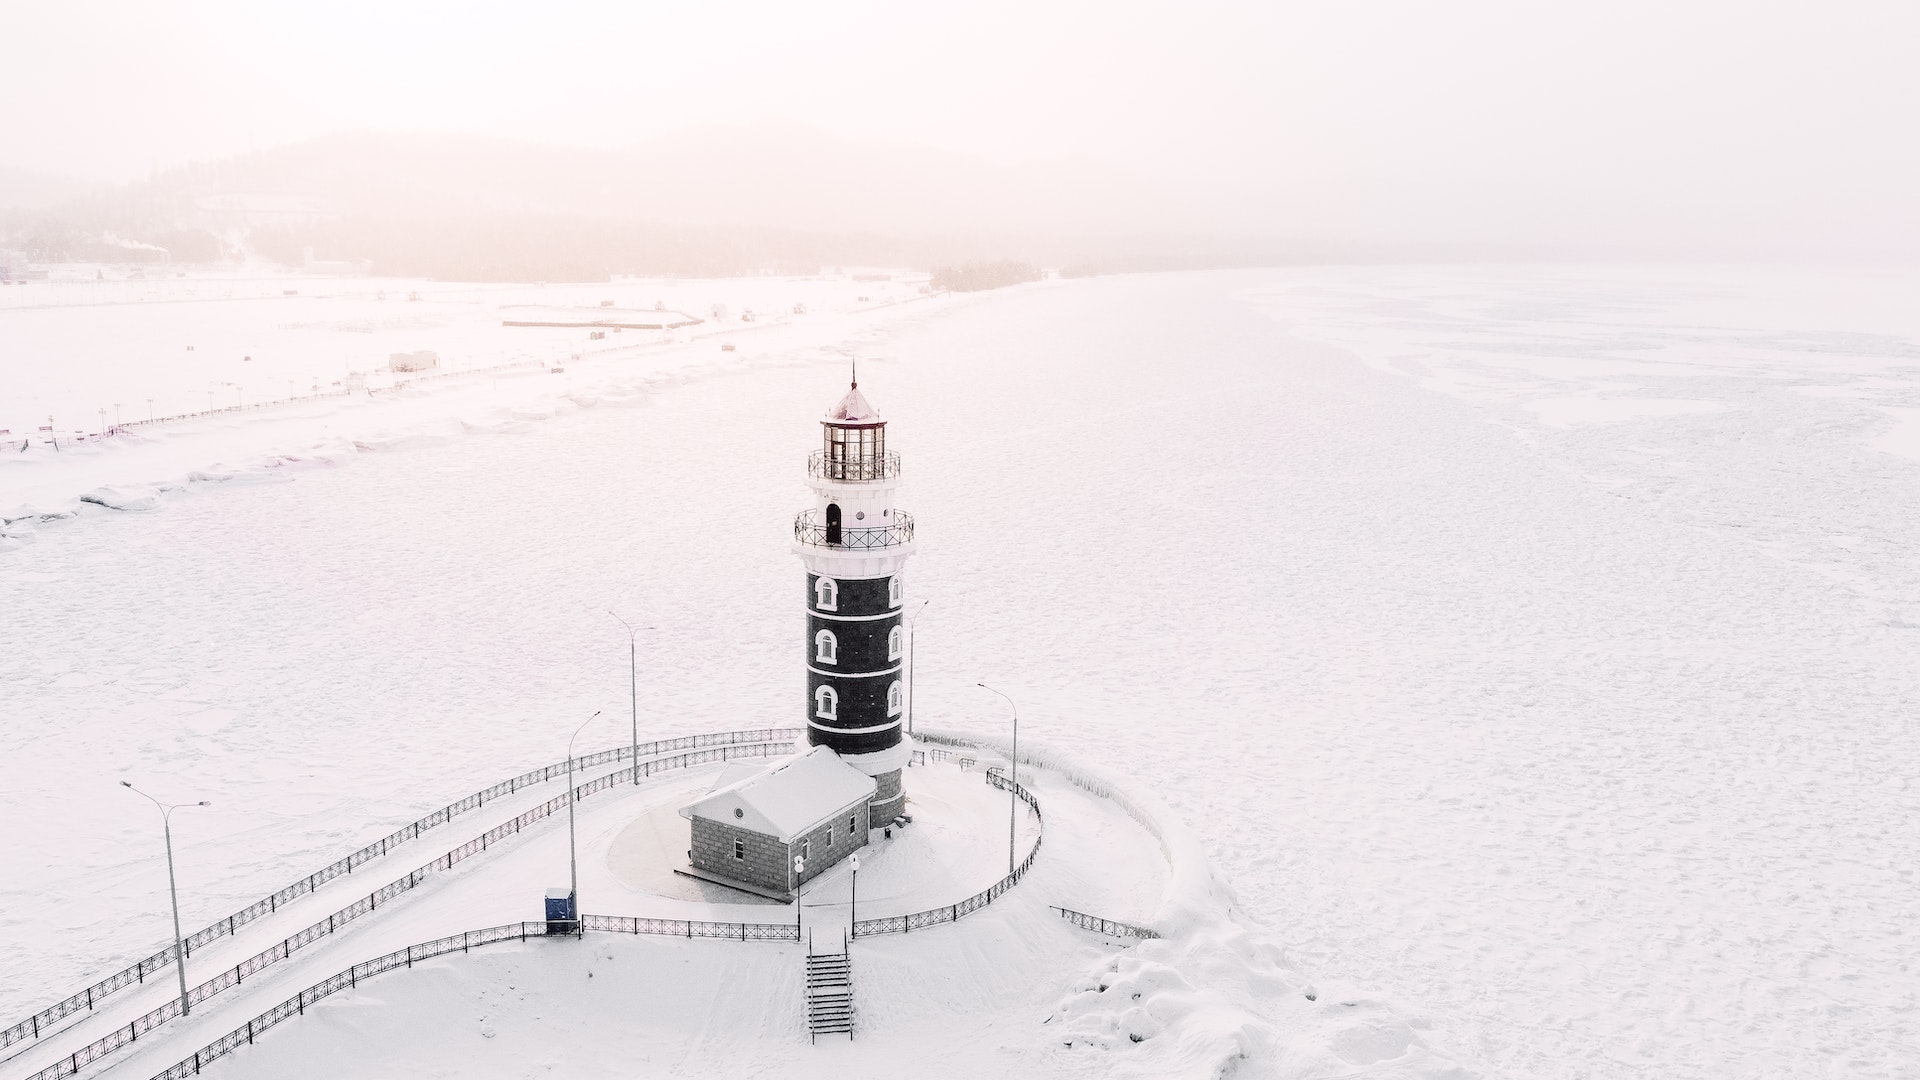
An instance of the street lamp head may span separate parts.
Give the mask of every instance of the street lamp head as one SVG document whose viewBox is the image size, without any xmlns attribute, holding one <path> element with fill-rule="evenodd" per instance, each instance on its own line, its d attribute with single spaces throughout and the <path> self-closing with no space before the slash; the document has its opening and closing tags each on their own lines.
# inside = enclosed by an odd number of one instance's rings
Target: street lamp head
<svg viewBox="0 0 1920 1080">
<path fill-rule="evenodd" d="M 203 807 L 207 807 L 211 805 L 210 801 L 206 800 L 203 800 L 193 805 Z"/>
<path fill-rule="evenodd" d="M 123 787 L 131 788 L 132 786 L 130 781 L 121 780 L 121 783 Z"/>
<path fill-rule="evenodd" d="M 849 856 L 849 863 L 851 870 L 857 873 L 860 866 L 858 855 L 857 854 Z"/>
</svg>

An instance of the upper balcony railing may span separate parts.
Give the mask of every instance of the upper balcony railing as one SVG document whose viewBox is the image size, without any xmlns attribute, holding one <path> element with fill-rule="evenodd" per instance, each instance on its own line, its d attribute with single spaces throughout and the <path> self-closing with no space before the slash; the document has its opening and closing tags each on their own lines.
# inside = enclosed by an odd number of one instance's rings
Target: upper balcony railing
<svg viewBox="0 0 1920 1080">
<path fill-rule="evenodd" d="M 912 543 L 914 524 L 910 515 L 896 510 L 892 512 L 893 525 L 874 528 L 849 528 L 825 525 L 818 510 L 806 510 L 797 515 L 794 524 L 794 535 L 797 542 L 811 546 L 840 550 L 877 550 Z"/>
<path fill-rule="evenodd" d="M 870 459 L 845 459 L 830 457 L 826 450 L 811 453 L 808 463 L 808 473 L 811 478 L 848 482 L 890 480 L 898 477 L 900 470 L 900 456 L 891 451 Z"/>
</svg>

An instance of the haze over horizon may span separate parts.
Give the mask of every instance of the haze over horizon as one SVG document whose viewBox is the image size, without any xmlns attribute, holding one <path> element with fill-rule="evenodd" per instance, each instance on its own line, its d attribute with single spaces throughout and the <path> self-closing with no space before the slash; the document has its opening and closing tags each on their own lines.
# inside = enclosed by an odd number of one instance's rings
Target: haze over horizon
<svg viewBox="0 0 1920 1080">
<path fill-rule="evenodd" d="M 1446 250 L 1687 258 L 1911 258 L 1920 255 L 1920 74 L 1910 60 L 1920 7 L 1862 0 L 1822 5 L 1642 2 L 1548 8 L 1507 0 L 1442 5 L 1401 0 L 1361 5 L 972 5 L 962 12 L 854 3 L 809 10 L 770 5 L 643 11 L 620 6 L 349 2 L 297 9 L 214 0 L 163 9 L 121 0 L 7 9 L 14 93 L 0 101 L 0 168 L 19 190 L 45 191 L 49 175 L 112 184 L 342 132 L 472 135 L 601 152 L 733 142 L 759 145 L 709 215 L 778 228 L 913 228 L 912 193 L 871 221 L 820 221 L 805 200 L 777 213 L 782 185 L 832 182 L 783 170 L 767 144 L 840 172 L 923 174 L 937 160 L 973 187 L 1004 185 L 1009 201 L 981 212 L 1021 230 L 1067 215 L 1070 229 L 1272 238 L 1386 254 Z M 925 232 L 982 227 L 927 198 Z M 673 180 L 684 191 L 712 184 L 710 171 Z"/>
</svg>

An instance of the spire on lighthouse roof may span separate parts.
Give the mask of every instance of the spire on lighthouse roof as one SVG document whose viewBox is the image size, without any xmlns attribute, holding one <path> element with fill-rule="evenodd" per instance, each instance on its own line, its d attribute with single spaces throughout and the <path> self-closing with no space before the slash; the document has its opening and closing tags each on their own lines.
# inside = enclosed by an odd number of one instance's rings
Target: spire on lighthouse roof
<svg viewBox="0 0 1920 1080">
<path fill-rule="evenodd" d="M 858 388 L 856 367 L 849 391 L 826 411 L 825 419 L 829 422 L 865 423 L 875 423 L 881 421 L 877 411 L 865 398 Z"/>
</svg>

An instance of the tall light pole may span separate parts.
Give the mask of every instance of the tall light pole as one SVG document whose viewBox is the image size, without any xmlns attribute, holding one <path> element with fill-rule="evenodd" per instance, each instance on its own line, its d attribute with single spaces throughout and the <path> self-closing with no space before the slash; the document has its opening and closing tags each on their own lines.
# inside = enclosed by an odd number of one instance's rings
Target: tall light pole
<svg viewBox="0 0 1920 1080">
<path fill-rule="evenodd" d="M 857 936 L 857 876 L 859 868 L 859 859 L 857 853 L 849 856 L 852 879 L 850 907 L 850 926 L 856 931 L 853 936 Z"/>
<path fill-rule="evenodd" d="M 796 941 L 802 925 L 802 910 L 800 898 L 800 884 L 799 879 L 804 870 L 805 864 L 804 856 L 796 855 L 792 858 L 793 882 L 793 890 L 796 909 Z"/>
<path fill-rule="evenodd" d="M 1011 761 L 1009 840 L 1009 875 L 1013 872 L 1015 864 L 1015 846 L 1018 800 L 1017 770 L 1018 760 L 1017 754 L 1018 722 L 1017 706 L 1009 696 L 982 683 L 975 684 L 1007 700 L 1012 710 L 1013 724 L 1013 735 Z"/>
<path fill-rule="evenodd" d="M 917 619 L 931 599 L 927 598 L 920 601 L 919 605 L 908 619 L 909 638 L 908 653 L 908 678 L 907 683 L 908 697 L 907 732 L 910 737 L 914 730 L 913 720 L 916 685 L 914 679 L 914 666 L 917 650 L 914 636 Z"/>
<path fill-rule="evenodd" d="M 574 805 L 576 801 L 574 782 L 574 742 L 582 731 L 601 713 L 599 709 L 573 733 L 569 741 L 568 754 L 568 806 L 570 861 L 570 892 L 569 896 L 570 914 L 577 928 L 580 923 L 580 911 L 578 903 L 577 864 L 577 853 Z"/>
<path fill-rule="evenodd" d="M 186 957 L 180 925 L 176 880 L 171 846 L 170 825 L 171 812 L 181 806 L 205 807 L 211 805 L 207 800 L 186 804 L 163 804 L 123 779 L 123 786 L 149 799 L 162 813 L 175 938 L 176 950 L 176 970 L 180 991 L 181 1013 L 183 1017 L 189 1014 L 190 1009 L 184 963 Z"/>
<path fill-rule="evenodd" d="M 630 657 L 631 677 L 630 687 L 632 706 L 632 751 L 633 783 L 637 786 L 639 779 L 639 766 L 637 748 L 637 637 L 634 627 L 618 614 L 609 609 L 608 614 L 615 618 L 630 632 Z"/>
</svg>

